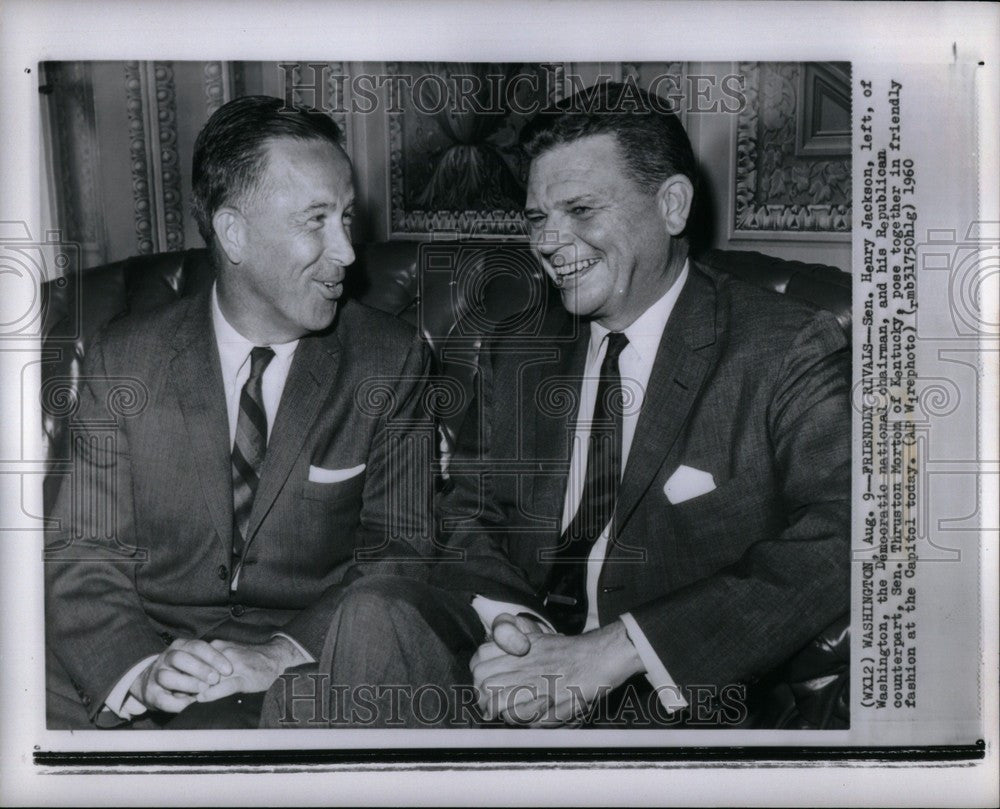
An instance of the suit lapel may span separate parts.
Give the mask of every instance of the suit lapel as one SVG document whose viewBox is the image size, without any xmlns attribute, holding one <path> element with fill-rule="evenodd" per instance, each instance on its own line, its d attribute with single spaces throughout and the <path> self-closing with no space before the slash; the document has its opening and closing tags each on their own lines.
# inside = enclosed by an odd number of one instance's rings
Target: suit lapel
<svg viewBox="0 0 1000 809">
<path fill-rule="evenodd" d="M 694 403 L 714 361 L 716 336 L 716 293 L 713 283 L 692 264 L 689 276 L 668 322 L 658 348 L 621 486 L 616 513 L 617 530 L 619 534 L 676 441 L 687 421 Z"/>
<path fill-rule="evenodd" d="M 572 446 L 571 437 L 574 432 L 579 409 L 580 384 L 584 372 L 590 333 L 587 323 L 569 317 L 560 307 L 557 314 L 562 320 L 555 345 L 560 354 L 556 363 L 544 363 L 533 366 L 525 376 L 523 412 L 535 411 L 533 447 L 529 442 L 526 449 L 534 454 L 527 456 L 540 459 L 539 472 L 546 473 L 538 476 L 534 491 L 534 513 L 540 516 L 561 518 L 564 504 Z M 555 407 L 539 406 L 538 396 L 553 402 Z M 563 401 L 574 402 L 568 410 L 557 405 Z"/>
<path fill-rule="evenodd" d="M 247 548 L 253 540 L 262 522 L 281 490 L 310 433 L 321 405 L 325 400 L 336 379 L 340 361 L 340 343 L 334 332 L 324 336 L 307 336 L 302 338 L 296 349 L 273 425 L 248 525 Z"/>
<path fill-rule="evenodd" d="M 233 512 L 231 458 L 228 420 L 220 361 L 210 313 L 210 293 L 204 292 L 191 298 L 174 338 L 175 355 L 170 362 L 167 378 L 177 395 L 191 447 L 190 457 L 198 459 L 197 470 L 208 509 L 219 539 L 228 547 L 232 540 Z"/>
</svg>

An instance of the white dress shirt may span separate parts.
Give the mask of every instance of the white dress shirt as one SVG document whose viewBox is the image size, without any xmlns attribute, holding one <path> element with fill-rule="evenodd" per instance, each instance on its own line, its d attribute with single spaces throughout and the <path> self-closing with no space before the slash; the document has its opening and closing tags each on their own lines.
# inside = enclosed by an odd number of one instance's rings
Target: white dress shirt
<svg viewBox="0 0 1000 809">
<path fill-rule="evenodd" d="M 663 332 L 689 273 L 687 261 L 675 283 L 635 321 L 623 331 L 629 342 L 619 357 L 619 368 L 625 402 L 622 427 L 621 472 L 625 470 L 649 379 Z M 586 473 L 588 444 L 601 368 L 607 348 L 609 330 L 592 321 L 591 334 L 583 378 L 560 532 L 565 532 L 579 507 Z M 645 667 L 647 678 L 657 691 L 661 702 L 669 712 L 687 704 L 663 663 L 630 613 L 619 616 Z M 588 600 L 588 614 L 583 632 L 599 628 L 598 608 L 598 581 L 606 558 L 611 522 L 593 545 L 588 561 L 586 588 Z M 496 616 L 504 612 L 532 612 L 521 606 L 498 602 L 478 596 L 473 601 L 473 606 L 489 631 Z"/>
<path fill-rule="evenodd" d="M 256 345 L 243 336 L 227 321 L 218 305 L 216 288 L 212 289 L 212 316 L 220 362 L 228 416 L 230 447 L 235 443 L 241 393 L 251 371 L 250 352 Z M 267 425 L 267 436 L 269 440 L 282 394 L 298 342 L 294 340 L 286 343 L 269 345 L 275 354 L 262 375 L 261 390 Z"/>
<path fill-rule="evenodd" d="M 256 345 L 242 335 L 227 321 L 218 304 L 217 289 L 214 285 L 211 294 L 211 317 L 219 356 L 228 417 L 230 448 L 235 442 L 240 396 L 251 370 L 250 353 Z M 285 343 L 269 345 L 275 354 L 262 375 L 261 388 L 267 424 L 267 435 L 269 439 L 298 340 Z M 130 719 L 145 712 L 145 706 L 127 692 L 137 676 L 158 657 L 154 655 L 142 660 L 127 671 L 111 691 L 104 706 L 125 720 Z M 304 653 L 309 656 L 292 638 L 288 638 Z M 232 587 L 236 586 L 235 578 Z"/>
</svg>

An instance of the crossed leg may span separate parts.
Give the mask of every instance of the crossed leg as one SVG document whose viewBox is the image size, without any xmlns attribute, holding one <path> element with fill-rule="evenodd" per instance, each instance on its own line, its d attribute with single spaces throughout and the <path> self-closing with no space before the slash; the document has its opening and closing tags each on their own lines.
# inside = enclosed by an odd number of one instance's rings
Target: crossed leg
<svg viewBox="0 0 1000 809">
<path fill-rule="evenodd" d="M 482 724 L 468 666 L 472 654 L 486 636 L 481 622 L 464 597 L 409 578 L 375 575 L 361 578 L 348 587 L 335 605 L 319 662 L 295 668 L 279 678 L 266 694 L 261 717 L 261 727 L 472 727 Z"/>
</svg>

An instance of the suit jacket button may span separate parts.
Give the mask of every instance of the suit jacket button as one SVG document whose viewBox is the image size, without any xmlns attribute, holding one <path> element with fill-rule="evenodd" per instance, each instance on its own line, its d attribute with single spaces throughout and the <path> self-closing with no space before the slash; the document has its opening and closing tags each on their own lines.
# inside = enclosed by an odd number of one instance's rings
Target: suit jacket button
<svg viewBox="0 0 1000 809">
<path fill-rule="evenodd" d="M 89 707 L 92 701 L 90 697 L 85 695 L 84 695 L 82 699 L 83 704 L 88 707 Z"/>
<path fill-rule="evenodd" d="M 161 638 L 165 644 L 170 645 L 177 639 L 173 634 L 165 631 L 160 633 Z"/>
<path fill-rule="evenodd" d="M 224 581 L 228 579 L 229 573 L 228 568 L 224 565 L 220 565 L 217 569 L 217 575 L 219 579 Z"/>
<path fill-rule="evenodd" d="M 244 606 L 241 604 L 233 604 L 230 608 L 231 615 L 235 617 L 240 617 L 244 614 L 245 610 Z"/>
</svg>

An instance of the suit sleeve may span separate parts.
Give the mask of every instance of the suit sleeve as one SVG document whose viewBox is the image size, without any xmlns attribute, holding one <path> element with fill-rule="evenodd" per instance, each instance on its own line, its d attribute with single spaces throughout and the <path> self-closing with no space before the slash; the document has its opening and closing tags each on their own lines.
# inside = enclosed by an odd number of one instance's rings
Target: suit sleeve
<svg viewBox="0 0 1000 809">
<path fill-rule="evenodd" d="M 113 413 L 114 387 L 108 377 L 103 344 L 97 340 L 89 351 L 81 372 L 78 410 L 72 422 L 71 453 L 73 472 L 63 483 L 53 513 L 58 527 L 47 541 L 45 557 L 47 642 L 68 672 L 93 720 L 114 686 L 129 669 L 145 657 L 158 654 L 166 647 L 142 609 L 135 585 L 134 572 L 145 556 L 135 529 L 126 417 Z M 136 378 L 124 384 L 144 384 Z"/>
<path fill-rule="evenodd" d="M 851 419 L 849 402 L 850 356 L 845 337 L 832 318 L 821 312 L 799 331 L 787 350 L 770 396 L 766 419 L 769 442 L 773 456 L 779 505 L 786 517 L 781 531 L 750 546 L 737 563 L 654 601 L 632 609 L 631 614 L 676 682 L 682 686 L 699 685 L 717 686 L 754 679 L 787 659 L 844 611 L 850 596 L 850 473 Z M 710 529 L 706 529 L 705 542 L 711 542 Z"/>
<path fill-rule="evenodd" d="M 430 352 L 422 341 L 414 338 L 396 378 L 391 380 L 391 390 L 377 386 L 370 391 L 359 391 L 358 396 L 371 396 L 370 403 L 380 403 L 384 408 L 368 456 L 361 514 L 355 537 L 355 559 L 340 582 L 330 588 L 283 627 L 283 631 L 318 659 L 321 653 L 331 613 L 344 588 L 361 576 L 378 574 L 425 578 L 433 555 L 433 534 L 431 522 L 431 504 L 433 493 L 433 455 L 437 441 L 436 429 L 429 411 Z"/>
<path fill-rule="evenodd" d="M 494 416 L 494 409 L 512 408 L 511 397 L 516 395 L 516 387 L 507 388 L 496 378 L 496 356 L 485 346 L 480 356 L 477 391 L 459 432 L 455 453 L 450 465 L 451 487 L 437 502 L 438 532 L 445 542 L 432 575 L 432 584 L 464 594 L 470 601 L 476 596 L 518 604 L 538 612 L 543 610 L 525 572 L 510 561 L 504 533 L 513 528 L 517 518 L 515 511 L 499 501 L 494 485 L 492 455 L 497 420 Z"/>
</svg>

